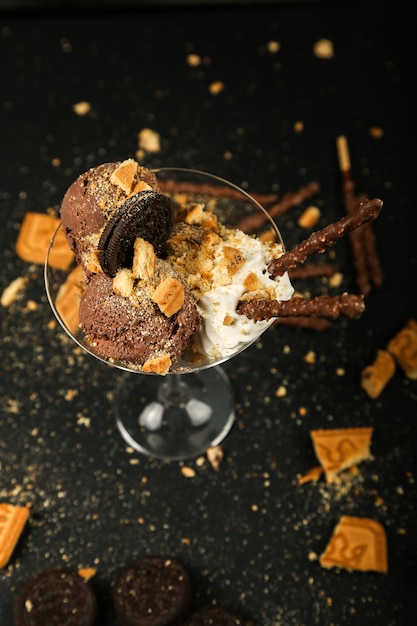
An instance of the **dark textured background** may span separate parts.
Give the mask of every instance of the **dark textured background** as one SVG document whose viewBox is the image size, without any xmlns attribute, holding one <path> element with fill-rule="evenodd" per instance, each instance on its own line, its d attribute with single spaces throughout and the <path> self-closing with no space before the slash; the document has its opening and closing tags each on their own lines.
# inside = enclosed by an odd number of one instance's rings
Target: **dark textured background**
<svg viewBox="0 0 417 626">
<path fill-rule="evenodd" d="M 30 278 L 24 293 L 1 314 L 0 501 L 32 505 L 31 518 L 7 567 L 0 571 L 0 625 L 11 626 L 13 601 L 18 588 L 32 573 L 50 566 L 97 567 L 94 583 L 99 599 L 101 626 L 117 625 L 111 609 L 111 586 L 119 570 L 135 556 L 165 552 L 182 560 L 192 575 L 195 602 L 212 599 L 227 603 L 255 626 L 363 625 L 406 626 L 416 605 L 417 580 L 416 499 L 417 387 L 399 369 L 378 400 L 370 400 L 359 386 L 360 372 L 416 312 L 415 175 L 415 104 L 410 97 L 413 78 L 411 18 L 399 3 L 236 3 L 221 6 L 161 6 L 86 13 L 8 10 L 0 13 L 0 165 L 1 259 L 0 292 L 18 275 Z M 101 162 L 136 156 L 138 132 L 148 126 L 162 137 L 162 151 L 144 158 L 147 166 L 171 165 L 198 168 L 222 175 L 252 192 L 293 191 L 311 179 L 321 183 L 318 196 L 277 221 L 289 248 L 306 236 L 297 225 L 297 216 L 312 202 L 322 209 L 321 225 L 344 214 L 335 137 L 347 135 L 357 189 L 385 201 L 375 229 L 385 275 L 384 289 L 370 294 L 365 313 L 359 321 L 338 320 L 324 333 L 277 327 L 226 366 L 236 393 L 237 420 L 224 445 L 226 459 L 218 474 L 206 463 L 188 462 L 196 471 L 195 478 L 185 478 L 178 463 L 164 464 L 128 451 L 113 422 L 112 395 L 121 374 L 77 350 L 58 327 L 50 328 L 52 316 L 44 291 L 41 267 L 25 263 L 15 255 L 16 237 L 25 212 L 56 210 L 67 187 L 80 172 Z M 387 529 L 389 574 L 326 571 L 310 556 L 322 552 L 341 514 L 374 517 Z M 360 466 L 360 475 L 338 488 L 319 483 L 299 486 L 296 478 L 316 463 L 309 435 L 311 428 L 371 426 L 375 428 L 372 444 L 373 460 Z M 333 248 L 344 282 L 333 290 L 320 280 L 295 285 L 314 294 L 356 289 L 348 239 Z M 312 45 L 323 36 L 334 42 L 334 59 L 317 59 Z M 211 64 L 192 69 L 185 60 L 191 51 L 209 59 Z M 93 108 L 84 118 L 74 114 L 72 104 L 86 100 Z M 209 93 L 210 82 L 220 80 L 226 88 L 215 97 Z M 279 41 L 281 48 L 275 55 L 267 52 L 267 41 Z M 314 365 L 303 360 L 309 349 L 317 353 Z M 284 399 L 274 394 L 281 383 L 288 388 Z M 371 137 L 370 127 L 383 128 L 382 138 Z M 302 133 L 293 128 L 298 120 L 305 124 Z"/>
</svg>

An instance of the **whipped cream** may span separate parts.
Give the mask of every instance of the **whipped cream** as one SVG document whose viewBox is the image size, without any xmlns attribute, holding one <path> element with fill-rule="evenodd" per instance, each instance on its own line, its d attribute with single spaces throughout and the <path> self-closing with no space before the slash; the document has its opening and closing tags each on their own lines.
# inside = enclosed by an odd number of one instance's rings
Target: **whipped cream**
<svg viewBox="0 0 417 626">
<path fill-rule="evenodd" d="M 236 352 L 259 337 L 272 322 L 271 320 L 255 322 L 237 312 L 237 307 L 242 295 L 248 292 L 248 276 L 250 281 L 250 276 L 256 277 L 256 292 L 261 300 L 266 292 L 270 298 L 282 301 L 290 299 L 294 292 L 287 273 L 275 279 L 271 277 L 267 270 L 267 266 L 272 259 L 281 255 L 283 251 L 280 244 L 267 244 L 238 230 L 233 230 L 224 245 L 237 247 L 245 262 L 231 278 L 229 284 L 218 286 L 206 292 L 199 298 L 197 306 L 203 320 L 199 336 L 202 348 L 209 358 L 221 358 Z M 222 272 L 223 247 L 219 247 L 213 269 L 213 284 L 216 284 L 216 271 Z"/>
</svg>

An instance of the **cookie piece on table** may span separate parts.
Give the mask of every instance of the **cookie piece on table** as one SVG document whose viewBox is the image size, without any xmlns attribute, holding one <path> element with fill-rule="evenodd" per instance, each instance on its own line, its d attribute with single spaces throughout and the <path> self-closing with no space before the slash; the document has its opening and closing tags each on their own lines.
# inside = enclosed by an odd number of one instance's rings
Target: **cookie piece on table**
<svg viewBox="0 0 417 626">
<path fill-rule="evenodd" d="M 373 427 L 358 427 L 351 428 L 315 430 L 309 431 L 312 441 L 316 456 L 325 473 L 327 483 L 337 482 L 339 473 L 361 462 L 372 458 L 370 449 L 371 439 L 373 431 Z"/>
<path fill-rule="evenodd" d="M 65 270 L 69 267 L 74 257 L 74 255 L 68 244 L 64 233 L 62 229 L 57 230 L 60 223 L 59 219 L 47 214 L 43 214 L 34 212 L 29 212 L 25 214 L 16 242 L 16 251 L 19 257 L 25 261 L 32 263 L 44 264 L 48 249 L 52 238 L 55 232 L 54 246 L 49 257 L 49 264 L 55 268 Z"/>
<path fill-rule="evenodd" d="M 191 585 L 188 573 L 182 564 L 168 556 L 158 555 L 154 556 L 144 556 L 133 561 L 122 570 L 115 583 L 113 599 L 116 613 L 123 626 L 170 626 L 185 617 L 188 612 L 191 601 Z"/>
<path fill-rule="evenodd" d="M 62 626 L 91 626 L 95 623 L 97 605 L 95 591 L 91 585 L 75 572 L 58 568 L 40 571 L 25 583 L 16 597 L 14 609 L 14 626 L 37 626 L 45 624 L 58 624 Z"/>
<path fill-rule="evenodd" d="M 6 502 L 0 502 L 0 568 L 5 567 L 8 563 L 13 552 L 22 533 L 27 520 L 29 516 L 30 506 L 16 506 Z"/>
<path fill-rule="evenodd" d="M 245 626 L 245 622 L 229 608 L 223 605 L 217 604 L 206 604 L 195 609 L 184 623 L 183 626 Z"/>
<path fill-rule="evenodd" d="M 341 568 L 349 570 L 372 571 L 387 573 L 388 569 L 387 556 L 387 544 L 385 530 L 381 524 L 374 519 L 346 516 L 342 516 L 335 528 L 331 538 L 320 558 L 320 565 L 325 568 Z"/>
</svg>

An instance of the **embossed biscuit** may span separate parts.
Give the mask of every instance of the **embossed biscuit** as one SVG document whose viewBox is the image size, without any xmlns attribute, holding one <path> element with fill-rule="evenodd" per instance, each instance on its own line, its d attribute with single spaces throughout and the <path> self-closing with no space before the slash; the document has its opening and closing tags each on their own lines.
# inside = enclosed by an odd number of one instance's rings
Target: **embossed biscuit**
<svg viewBox="0 0 417 626">
<path fill-rule="evenodd" d="M 338 474 L 342 471 L 362 461 L 371 459 L 370 444 L 373 431 L 373 427 L 360 427 L 356 428 L 332 429 L 310 431 L 314 449 L 317 457 L 325 473 L 327 483 L 331 483 L 338 480 Z"/>
<path fill-rule="evenodd" d="M 417 322 L 411 319 L 404 328 L 400 330 L 388 344 L 388 349 L 394 356 L 398 364 L 403 370 L 407 377 L 414 380 L 417 379 Z"/>
<path fill-rule="evenodd" d="M 72 334 L 76 334 L 79 327 L 79 306 L 83 283 L 83 271 L 82 266 L 77 265 L 68 276 L 65 282 L 60 287 L 55 302 L 56 309 L 65 325 Z"/>
<path fill-rule="evenodd" d="M 180 310 L 184 303 L 184 287 L 180 281 L 172 277 L 168 277 L 159 283 L 152 296 L 153 301 L 158 305 L 160 309 L 166 316 L 170 317 Z"/>
<path fill-rule="evenodd" d="M 373 519 L 347 516 L 342 516 L 335 528 L 332 536 L 324 551 L 319 558 L 320 564 L 326 568 L 343 568 L 349 570 L 372 571 L 388 573 L 387 543 L 385 530 L 381 524 Z"/>
<path fill-rule="evenodd" d="M 31 263 L 44 264 L 49 245 L 54 234 L 60 222 L 59 219 L 50 215 L 32 212 L 29 212 L 25 214 L 16 242 L 16 251 L 19 257 L 24 260 Z M 74 255 L 69 246 L 64 233 L 60 227 L 55 236 L 54 245 L 49 256 L 49 264 L 56 269 L 66 270 L 70 265 L 74 257 Z"/>
<path fill-rule="evenodd" d="M 0 568 L 5 567 L 9 561 L 15 547 L 20 537 L 29 515 L 29 506 L 17 506 L 4 502 L 0 504 Z"/>
<path fill-rule="evenodd" d="M 385 350 L 378 350 L 377 355 L 373 363 L 364 368 L 361 373 L 361 386 L 371 398 L 376 399 L 381 393 L 395 372 L 395 361 L 391 354 Z"/>
</svg>

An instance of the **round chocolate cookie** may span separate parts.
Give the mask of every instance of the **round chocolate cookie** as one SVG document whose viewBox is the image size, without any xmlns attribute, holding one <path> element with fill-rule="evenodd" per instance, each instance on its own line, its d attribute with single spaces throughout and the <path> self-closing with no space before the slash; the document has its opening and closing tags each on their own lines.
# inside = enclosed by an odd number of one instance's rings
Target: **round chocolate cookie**
<svg viewBox="0 0 417 626">
<path fill-rule="evenodd" d="M 124 626 L 169 626 L 181 619 L 187 614 L 191 601 L 191 585 L 189 576 L 183 565 L 174 559 L 163 556 L 146 556 L 135 560 L 122 570 L 116 581 L 114 591 L 114 606 L 118 617 Z"/>
<path fill-rule="evenodd" d="M 90 583 L 86 582 L 75 572 L 62 569 L 48 569 L 40 572 L 27 581 L 19 592 L 15 602 L 14 611 L 14 620 L 15 626 L 44 626 L 48 625 L 71 626 L 93 626 L 96 616 L 96 598 L 94 590 Z"/>
<path fill-rule="evenodd" d="M 245 626 L 245 622 L 239 617 L 229 608 L 223 605 L 215 604 L 207 604 L 199 607 L 193 611 L 183 624 L 183 626 Z"/>
</svg>

